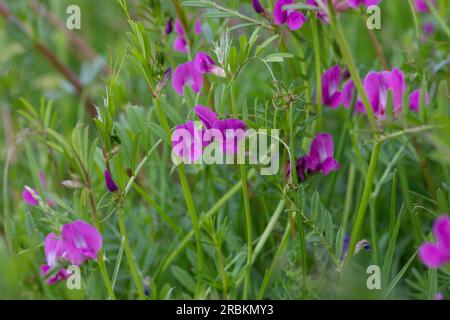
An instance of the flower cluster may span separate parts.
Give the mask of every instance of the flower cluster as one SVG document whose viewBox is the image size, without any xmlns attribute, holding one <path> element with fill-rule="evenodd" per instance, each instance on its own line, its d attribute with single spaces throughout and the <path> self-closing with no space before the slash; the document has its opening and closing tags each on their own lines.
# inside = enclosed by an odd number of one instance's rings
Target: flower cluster
<svg viewBox="0 0 450 320">
<path fill-rule="evenodd" d="M 47 264 L 41 266 L 42 276 L 49 276 L 47 283 L 52 284 L 58 281 L 66 278 L 70 275 L 66 269 L 59 265 L 63 262 L 67 262 L 73 265 L 79 265 L 88 260 L 95 259 L 102 246 L 102 236 L 96 228 L 89 224 L 80 220 L 62 226 L 62 231 L 60 237 L 53 233 L 48 234 L 45 240 L 45 255 Z"/>
<path fill-rule="evenodd" d="M 204 148 L 214 141 L 221 144 L 223 152 L 227 154 L 237 154 L 239 144 L 246 136 L 238 133 L 245 133 L 246 125 L 244 121 L 235 118 L 219 119 L 216 113 L 205 106 L 197 105 L 194 110 L 201 121 L 203 125 L 204 129 L 196 129 L 193 121 L 189 121 L 185 124 L 177 126 L 172 137 L 172 147 L 174 151 L 180 158 L 188 160 L 192 163 L 196 161 L 201 155 Z"/>
<path fill-rule="evenodd" d="M 391 71 L 383 71 L 379 72 L 373 71 L 369 72 L 364 79 L 364 89 L 374 113 L 379 120 L 383 120 L 386 115 L 387 101 L 388 91 L 391 91 L 393 100 L 393 112 L 395 116 L 398 116 L 402 110 L 403 100 L 406 88 L 405 76 L 403 72 L 396 67 Z M 336 65 L 325 71 L 322 76 L 322 103 L 332 108 L 336 108 L 342 105 L 347 108 L 350 108 L 355 92 L 355 86 L 353 80 L 349 79 L 346 83 L 342 84 L 344 76 L 340 67 Z M 420 88 L 409 95 L 409 104 L 410 110 L 417 112 L 419 108 L 420 96 Z M 365 113 L 365 109 L 360 97 L 358 96 L 356 101 L 355 110 L 358 112 Z M 425 95 L 425 104 L 428 105 L 430 100 L 428 94 Z"/>
<path fill-rule="evenodd" d="M 447 216 L 442 216 L 437 219 L 434 224 L 433 231 L 436 238 L 436 243 L 425 243 L 421 246 L 419 250 L 419 254 L 420 258 L 425 265 L 430 268 L 439 268 L 445 265 L 450 265 L 450 218 Z"/>
<path fill-rule="evenodd" d="M 173 49 L 178 52 L 184 53 L 188 53 L 188 41 L 186 33 L 179 19 L 175 19 L 175 24 L 173 29 L 176 35 L 175 41 L 174 41 L 173 45 Z M 200 35 L 202 33 L 202 29 L 201 24 L 199 20 L 194 21 L 194 31 L 196 35 Z M 166 33 L 168 34 L 172 32 L 172 24 L 170 19 L 167 23 L 166 28 Z"/>
<path fill-rule="evenodd" d="M 221 68 L 217 66 L 211 57 L 207 54 L 199 51 L 195 57 L 193 61 L 189 61 L 179 65 L 175 70 L 173 76 L 172 82 L 172 86 L 176 93 L 183 95 L 185 85 L 186 86 L 191 86 L 195 93 L 199 92 L 203 86 L 203 75 L 208 73 L 213 74 L 217 76 L 224 77 L 226 72 Z"/>
</svg>

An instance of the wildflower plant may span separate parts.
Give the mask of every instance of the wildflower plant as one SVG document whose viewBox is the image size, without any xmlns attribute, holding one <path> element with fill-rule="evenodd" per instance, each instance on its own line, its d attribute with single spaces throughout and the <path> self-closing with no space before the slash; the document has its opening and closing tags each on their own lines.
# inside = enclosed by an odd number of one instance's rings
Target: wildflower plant
<svg viewBox="0 0 450 320">
<path fill-rule="evenodd" d="M 449 1 L 377 0 L 329 0 L 221 1 L 197 0 L 92 2 L 79 0 L 83 21 L 81 31 L 72 31 L 61 27 L 61 9 L 67 2 L 0 1 L 0 95 L 2 140 L 0 144 L 3 173 L 0 245 L 0 298 L 67 299 L 330 299 L 341 298 L 400 299 L 450 299 L 450 172 L 449 51 Z M 382 30 L 370 30 L 366 24 L 371 6 L 382 8 Z M 81 270 L 81 289 L 71 289 L 66 285 L 74 265 Z M 368 270 L 379 270 L 380 287 L 367 286 Z M 261 171 L 272 160 L 280 164 L 277 171 L 262 175 Z M 202 161 L 206 155 L 226 161 Z"/>
</svg>

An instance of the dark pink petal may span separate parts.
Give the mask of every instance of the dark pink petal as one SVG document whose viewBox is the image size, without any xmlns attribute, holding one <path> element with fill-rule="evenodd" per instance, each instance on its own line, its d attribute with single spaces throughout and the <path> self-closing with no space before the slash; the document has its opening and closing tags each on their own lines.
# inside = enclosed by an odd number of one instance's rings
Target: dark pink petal
<svg viewBox="0 0 450 320">
<path fill-rule="evenodd" d="M 43 172 L 42 171 L 38 171 L 40 172 L 38 173 L 41 186 L 45 189 L 47 186 L 46 178 Z"/>
<path fill-rule="evenodd" d="M 22 197 L 25 202 L 29 205 L 32 206 L 36 206 L 39 204 L 38 200 L 34 197 L 33 193 L 36 194 L 38 194 L 35 190 L 25 186 L 22 193 Z"/>
<path fill-rule="evenodd" d="M 330 172 L 336 171 L 340 169 L 340 164 L 333 158 L 327 158 L 323 163 L 321 167 L 323 175 L 327 176 Z"/>
<path fill-rule="evenodd" d="M 301 28 L 306 21 L 307 20 L 306 18 L 302 13 L 297 11 L 290 12 L 287 18 L 287 23 L 290 30 L 297 30 Z"/>
<path fill-rule="evenodd" d="M 307 169 L 316 172 L 320 171 L 323 163 L 329 158 L 333 158 L 334 149 L 334 145 L 333 140 L 331 134 L 325 133 L 319 133 L 314 139 L 311 145 L 311 150 L 308 158 Z"/>
<path fill-rule="evenodd" d="M 65 258 L 72 263 L 76 265 L 79 265 L 85 261 L 91 259 L 95 259 L 102 246 L 102 237 L 99 231 L 91 225 L 81 220 L 77 220 L 72 223 L 64 225 L 62 229 L 62 237 L 66 254 Z"/>
<path fill-rule="evenodd" d="M 179 95 L 183 95 L 184 86 L 188 85 L 192 87 L 195 93 L 198 93 L 201 89 L 203 85 L 203 77 L 201 73 L 197 71 L 193 62 L 187 62 L 180 65 L 175 69 L 172 80 L 172 84 L 173 88 Z"/>
<path fill-rule="evenodd" d="M 410 110 L 417 112 L 419 111 L 420 101 L 420 94 L 421 90 L 419 89 L 416 90 L 410 94 L 409 99 L 409 106 Z M 428 94 L 429 93 L 426 93 L 425 100 L 425 106 L 428 106 L 430 102 L 430 98 Z"/>
<path fill-rule="evenodd" d="M 374 5 L 378 5 L 381 1 L 382 0 L 348 0 L 347 2 L 350 7 L 353 8 L 357 8 L 362 5 L 364 5 L 367 7 Z"/>
<path fill-rule="evenodd" d="M 447 216 L 440 216 L 435 222 L 433 227 L 433 231 L 436 237 L 437 245 L 437 246 L 445 252 L 446 252 L 448 257 L 450 258 L 450 218 Z"/>
<path fill-rule="evenodd" d="M 59 281 L 67 279 L 70 275 L 64 268 L 61 268 L 57 273 L 49 278 L 47 282 L 48 285 L 51 285 Z"/>
<path fill-rule="evenodd" d="M 165 32 L 166 35 L 168 35 L 172 33 L 173 29 L 173 27 L 172 18 L 169 18 L 166 23 Z"/>
<path fill-rule="evenodd" d="M 450 263 L 450 259 L 449 255 L 444 253 L 439 247 L 433 244 L 429 243 L 424 243 L 419 249 L 419 256 L 421 260 L 427 267 L 432 268 L 438 268 L 442 266 L 447 263 Z"/>
<path fill-rule="evenodd" d="M 196 68 L 201 74 L 210 73 L 214 70 L 215 66 L 215 63 L 211 57 L 207 54 L 206 54 L 201 51 L 199 51 L 195 57 L 194 60 L 194 64 Z"/>
<path fill-rule="evenodd" d="M 218 130 L 222 132 L 222 138 L 223 136 L 222 144 L 223 152 L 231 154 L 236 154 L 238 151 L 239 143 L 246 138 L 245 137 L 246 126 L 245 122 L 239 119 L 226 119 L 222 120 L 218 120 L 213 123 L 213 128 Z"/>
<path fill-rule="evenodd" d="M 386 82 L 386 74 L 370 71 L 364 80 L 364 88 L 372 108 L 377 118 L 380 120 L 384 119 L 386 114 L 387 92 L 388 86 Z"/>
<path fill-rule="evenodd" d="M 332 101 L 332 97 L 336 94 L 334 93 L 339 92 L 339 87 L 342 80 L 342 73 L 341 69 L 338 64 L 325 71 L 322 76 L 322 101 L 324 105 L 331 106 L 337 106 L 341 103 L 340 99 L 338 100 L 338 96 L 334 96 L 334 101 Z"/>
<path fill-rule="evenodd" d="M 438 292 L 433 299 L 434 300 L 441 301 L 439 300 L 444 300 L 444 297 L 442 293 L 440 292 Z"/>
<path fill-rule="evenodd" d="M 274 7 L 273 18 L 274 16 L 274 24 L 279 25 L 285 24 L 287 21 L 288 14 L 287 10 L 282 9 L 284 8 L 282 7 L 286 5 L 293 4 L 295 0 L 277 0 Z"/>
<path fill-rule="evenodd" d="M 334 109 L 340 106 L 342 102 L 342 93 L 340 91 L 336 91 L 330 98 L 329 103 L 331 108 Z"/>
<path fill-rule="evenodd" d="M 426 37 L 429 37 L 434 33 L 435 29 L 434 24 L 430 22 L 427 22 L 423 24 L 423 30 Z"/>
<path fill-rule="evenodd" d="M 341 101 L 345 108 L 350 108 L 351 104 L 353 100 L 353 96 L 355 92 L 355 88 L 353 80 L 349 80 L 344 86 L 342 91 L 341 100 L 343 101 Z"/>
<path fill-rule="evenodd" d="M 174 42 L 173 47 L 174 50 L 178 52 L 184 53 L 188 53 L 187 41 L 185 37 L 177 37 Z"/>
<path fill-rule="evenodd" d="M 177 20 L 176 18 L 175 23 L 174 29 L 177 34 L 182 37 L 186 36 L 185 35 L 185 33 L 181 23 L 178 18 Z"/>
<path fill-rule="evenodd" d="M 390 90 L 392 91 L 393 101 L 393 105 L 394 115 L 398 115 L 401 112 L 404 94 L 406 89 L 406 85 L 403 72 L 396 68 L 395 67 L 389 75 L 387 82 Z"/>
<path fill-rule="evenodd" d="M 217 115 L 215 112 L 210 109 L 206 107 L 201 105 L 197 105 L 194 109 L 195 112 L 202 122 L 206 129 L 211 129 L 214 123 L 217 119 Z"/>
</svg>

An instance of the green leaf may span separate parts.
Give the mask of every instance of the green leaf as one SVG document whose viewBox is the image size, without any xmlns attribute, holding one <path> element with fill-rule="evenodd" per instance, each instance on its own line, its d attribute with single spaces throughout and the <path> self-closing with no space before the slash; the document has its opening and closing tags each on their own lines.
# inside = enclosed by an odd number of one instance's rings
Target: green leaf
<svg viewBox="0 0 450 320">
<path fill-rule="evenodd" d="M 171 266 L 171 271 L 173 275 L 178 281 L 181 285 L 182 285 L 188 290 L 193 293 L 195 290 L 195 282 L 194 280 L 188 272 L 181 268 L 177 266 Z"/>
</svg>

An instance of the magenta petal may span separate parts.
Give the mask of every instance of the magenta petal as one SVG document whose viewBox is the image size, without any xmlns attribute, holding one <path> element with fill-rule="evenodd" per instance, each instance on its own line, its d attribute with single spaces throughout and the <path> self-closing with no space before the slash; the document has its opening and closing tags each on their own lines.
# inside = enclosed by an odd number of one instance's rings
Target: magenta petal
<svg viewBox="0 0 450 320">
<path fill-rule="evenodd" d="M 179 95 L 183 95 L 184 86 L 189 85 L 192 87 L 195 93 L 198 93 L 201 89 L 203 85 L 203 77 L 201 73 L 197 71 L 193 62 L 186 62 L 186 63 L 179 65 L 175 70 L 173 74 L 172 83 L 173 88 Z"/>
<path fill-rule="evenodd" d="M 95 259 L 102 246 L 102 237 L 99 231 L 91 225 L 81 220 L 77 220 L 72 223 L 63 225 L 62 236 L 66 252 L 66 257 L 72 264 L 78 265 L 89 259 Z"/>
<path fill-rule="evenodd" d="M 256 13 L 260 14 L 264 12 L 264 9 L 259 0 L 252 0 L 252 4 L 253 8 L 254 9 Z"/>
<path fill-rule="evenodd" d="M 340 91 L 336 91 L 330 98 L 330 102 L 329 100 L 330 106 L 330 107 L 334 109 L 340 106 L 342 102 L 342 93 Z"/>
<path fill-rule="evenodd" d="M 447 252 L 447 255 L 450 259 L 450 218 L 447 216 L 441 216 L 436 220 L 434 224 L 433 231 L 436 237 L 437 242 L 437 246 L 443 250 L 445 252 Z"/>
<path fill-rule="evenodd" d="M 201 105 L 197 105 L 194 109 L 195 112 L 202 122 L 206 129 L 211 129 L 214 123 L 217 119 L 217 115 L 215 112 L 210 109 L 206 107 Z"/>
<path fill-rule="evenodd" d="M 398 115 L 401 111 L 402 108 L 403 98 L 406 89 L 406 85 L 403 72 L 396 68 L 395 67 L 389 75 L 388 84 L 390 89 L 391 89 L 393 97 L 393 103 L 394 115 Z"/>
<path fill-rule="evenodd" d="M 118 191 L 118 188 L 116 184 L 112 178 L 112 177 L 109 171 L 107 170 L 104 171 L 105 183 L 109 192 L 114 192 Z"/>
<path fill-rule="evenodd" d="M 306 21 L 307 20 L 305 16 L 300 12 L 296 11 L 294 11 L 290 13 L 287 18 L 287 23 L 290 30 L 297 30 L 301 28 Z"/>
<path fill-rule="evenodd" d="M 415 0 L 415 6 L 416 10 L 422 13 L 426 13 L 429 12 L 429 8 L 427 2 L 427 0 Z M 431 0 L 432 3 L 435 4 L 436 0 Z"/>
<path fill-rule="evenodd" d="M 282 9 L 284 5 L 293 4 L 295 0 L 277 0 L 274 7 L 273 15 L 274 19 L 273 20 L 275 25 L 281 25 L 287 22 L 288 11 Z"/>
<path fill-rule="evenodd" d="M 195 57 L 194 60 L 194 64 L 196 68 L 199 72 L 203 74 L 212 72 L 213 71 L 215 67 L 215 63 L 211 57 L 207 54 L 206 54 L 201 51 L 199 51 Z"/>
<path fill-rule="evenodd" d="M 338 64 L 325 71 L 322 76 L 322 101 L 324 105 L 331 106 L 332 104 L 332 98 L 335 93 L 339 91 L 340 83 L 342 79 L 342 73 L 341 69 Z M 334 105 L 339 101 L 334 100 Z"/>
<path fill-rule="evenodd" d="M 331 134 L 325 133 L 319 133 L 314 139 L 311 145 L 311 149 L 309 157 L 307 166 L 309 170 L 315 171 L 319 171 L 321 167 L 325 160 L 329 158 L 333 158 L 334 149 L 334 145 L 333 140 Z"/>
<path fill-rule="evenodd" d="M 178 52 L 184 53 L 188 53 L 187 42 L 187 40 L 183 37 L 177 37 L 174 42 L 173 47 L 174 50 Z"/>
<path fill-rule="evenodd" d="M 213 128 L 220 130 L 222 133 L 223 140 L 222 141 L 222 148 L 225 153 L 233 154 L 237 153 L 240 142 L 245 139 L 245 134 L 246 126 L 245 122 L 239 119 L 226 119 L 222 120 L 218 120 L 213 123 Z"/>
<path fill-rule="evenodd" d="M 48 269 L 53 267 L 57 265 L 59 259 L 64 257 L 65 253 L 65 249 L 63 241 L 60 239 L 58 239 L 54 233 L 51 233 L 47 235 L 47 236 L 44 243 L 45 254 L 48 267 L 47 271 L 49 270 Z"/>
<path fill-rule="evenodd" d="M 421 260 L 424 264 L 430 268 L 438 268 L 442 266 L 446 263 L 450 263 L 449 256 L 444 254 L 442 250 L 435 245 L 430 243 L 426 243 L 422 245 L 421 246 L 419 250 L 419 256 Z"/>
<path fill-rule="evenodd" d="M 353 100 L 353 96 L 355 92 L 355 88 L 353 80 L 349 80 L 344 86 L 342 91 L 341 100 L 342 104 L 347 108 L 350 108 L 351 104 Z"/>
<path fill-rule="evenodd" d="M 185 33 L 181 23 L 179 19 L 176 19 L 175 22 L 174 29 L 177 34 L 182 37 L 186 36 L 185 35 Z"/>
<path fill-rule="evenodd" d="M 322 169 L 322 173 L 326 176 L 331 172 L 336 171 L 340 169 L 340 164 L 333 158 L 327 158 L 323 163 L 321 167 Z"/>
<path fill-rule="evenodd" d="M 39 203 L 37 199 L 33 196 L 32 192 L 34 192 L 36 195 L 37 193 L 34 189 L 28 188 L 30 187 L 25 186 L 22 193 L 22 197 L 23 199 L 28 205 L 33 206 L 37 206 Z"/>
<path fill-rule="evenodd" d="M 417 112 L 419 111 L 420 101 L 420 94 L 421 90 L 419 89 L 416 90 L 410 94 L 409 99 L 409 106 L 410 110 Z M 425 97 L 425 106 L 428 106 L 430 102 L 430 98 L 428 94 L 428 92 Z"/>
<path fill-rule="evenodd" d="M 368 98 L 374 112 L 377 118 L 381 120 L 385 118 L 386 113 L 387 95 L 387 91 L 388 87 L 386 82 L 386 78 L 387 78 L 385 73 L 372 72 L 367 73 L 368 74 L 364 80 L 364 88 L 366 92 Z"/>
</svg>

